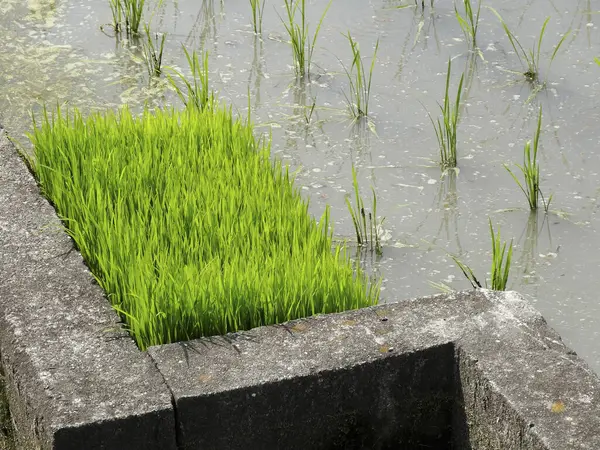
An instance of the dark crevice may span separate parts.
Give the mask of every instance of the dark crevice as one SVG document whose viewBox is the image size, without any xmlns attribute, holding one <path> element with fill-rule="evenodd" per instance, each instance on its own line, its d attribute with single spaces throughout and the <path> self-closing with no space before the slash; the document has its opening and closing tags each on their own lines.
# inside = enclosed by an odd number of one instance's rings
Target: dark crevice
<svg viewBox="0 0 600 450">
<path fill-rule="evenodd" d="M 173 392 L 166 379 L 160 370 L 156 361 L 149 352 L 145 352 L 146 354 L 152 362 L 162 379 L 164 384 L 167 388 L 169 390 L 174 417 L 174 433 L 176 446 L 178 450 L 183 450 L 183 445 L 180 441 L 179 430 L 179 422 L 178 411 L 175 397 Z"/>
</svg>

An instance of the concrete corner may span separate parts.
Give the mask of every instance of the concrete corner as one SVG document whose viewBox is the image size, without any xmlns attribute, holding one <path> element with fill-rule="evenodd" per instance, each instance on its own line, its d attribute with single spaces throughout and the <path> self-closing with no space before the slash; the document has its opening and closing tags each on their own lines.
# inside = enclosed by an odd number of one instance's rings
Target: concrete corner
<svg viewBox="0 0 600 450">
<path fill-rule="evenodd" d="M 498 293 L 482 290 L 430 297 L 343 313 L 316 317 L 225 336 L 151 348 L 150 352 L 174 394 L 178 417 L 178 439 L 182 448 L 220 449 L 267 448 L 305 449 L 354 448 L 390 449 L 419 447 L 467 449 L 529 449 L 600 448 L 600 402 L 596 395 L 600 382 L 584 363 L 569 351 L 536 311 L 517 293 Z"/>
<path fill-rule="evenodd" d="M 100 449 L 115 448 L 140 449 L 175 449 L 174 418 L 169 389 L 149 357 L 139 351 L 126 332 L 122 331 L 117 316 L 96 284 L 57 218 L 53 208 L 40 195 L 36 183 L 4 134 L 0 132 L 0 306 L 0 363 L 4 370 L 11 412 L 22 447 L 26 445 L 51 449 Z"/>
</svg>

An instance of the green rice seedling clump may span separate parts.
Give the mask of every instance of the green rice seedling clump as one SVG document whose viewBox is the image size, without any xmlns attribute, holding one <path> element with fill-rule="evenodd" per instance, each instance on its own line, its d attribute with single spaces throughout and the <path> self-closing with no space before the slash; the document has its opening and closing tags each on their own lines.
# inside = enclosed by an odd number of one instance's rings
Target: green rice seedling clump
<svg viewBox="0 0 600 450">
<path fill-rule="evenodd" d="M 162 63 L 166 37 L 166 33 L 162 33 L 160 37 L 156 32 L 153 39 L 149 24 L 144 24 L 145 38 L 142 43 L 142 49 L 145 63 L 150 79 L 161 76 L 163 70 Z"/>
<path fill-rule="evenodd" d="M 313 55 L 318 35 L 320 31 L 325 16 L 331 5 L 332 0 L 330 0 L 321 16 L 311 40 L 308 24 L 306 18 L 306 0 L 284 0 L 286 12 L 286 18 L 280 18 L 290 39 L 294 66 L 297 77 L 303 78 L 310 75 Z"/>
<path fill-rule="evenodd" d="M 145 0 L 108 0 L 112 15 L 112 21 L 111 25 L 116 33 L 126 32 L 127 36 L 135 36 L 139 35 L 139 29 L 142 22 L 142 18 Z"/>
<path fill-rule="evenodd" d="M 252 14 L 252 23 L 253 29 L 255 34 L 262 34 L 262 24 L 264 8 L 265 4 L 265 0 L 259 1 L 261 0 L 249 0 Z"/>
<path fill-rule="evenodd" d="M 435 131 L 439 147 L 440 157 L 440 164 L 443 169 L 455 168 L 457 165 L 457 132 L 460 115 L 460 106 L 464 77 L 464 72 L 461 76 L 458 87 L 454 104 L 451 103 L 449 92 L 451 72 L 451 62 L 449 59 L 446 79 L 444 100 L 443 105 L 438 105 L 442 116 L 434 122 L 433 118 L 428 114 Z"/>
<path fill-rule="evenodd" d="M 507 249 L 507 243 L 501 241 L 500 231 L 498 230 L 495 234 L 491 220 L 492 219 L 488 219 L 492 248 L 492 257 L 489 289 L 501 291 L 506 290 L 511 267 L 513 248 L 513 242 L 512 239 Z M 483 287 L 475 275 L 472 269 L 466 264 L 459 260 L 456 256 L 451 256 L 461 270 L 464 275 L 474 288 L 481 288 Z M 486 288 L 488 286 L 486 281 Z"/>
<path fill-rule="evenodd" d="M 481 4 L 481 0 L 478 0 L 475 13 L 471 0 L 463 0 L 464 11 L 464 15 L 460 13 L 455 2 L 455 15 L 467 40 L 474 50 L 477 46 L 476 39 L 480 14 Z"/>
<path fill-rule="evenodd" d="M 352 63 L 349 70 L 344 65 L 344 70 L 349 82 L 349 93 L 345 95 L 350 113 L 355 120 L 369 115 L 368 111 L 371 88 L 372 77 L 379 45 L 379 40 L 377 40 L 369 69 L 368 76 L 365 70 L 358 44 L 351 36 L 349 31 L 346 36 L 350 45 L 352 53 Z"/>
<path fill-rule="evenodd" d="M 352 168 L 353 186 L 355 197 L 355 204 L 353 207 L 348 194 L 345 199 L 347 207 L 351 216 L 356 236 L 357 244 L 361 247 L 370 249 L 371 251 L 375 250 L 378 255 L 382 255 L 382 244 L 380 234 L 385 217 L 380 220 L 377 215 L 377 197 L 374 188 L 371 186 L 372 196 L 372 212 L 366 212 L 365 210 L 363 198 L 360 193 L 356 170 L 353 164 Z M 367 215 L 369 224 L 367 227 Z"/>
<path fill-rule="evenodd" d="M 105 290 L 114 308 L 121 314 L 140 349 L 149 346 L 242 330 L 322 313 L 330 313 L 372 305 L 378 302 L 379 285 L 352 263 L 343 246 L 333 247 L 328 208 L 318 222 L 308 214 L 308 202 L 302 198 L 287 169 L 271 160 L 269 144 L 254 138 L 252 125 L 232 118 L 231 110 L 216 106 L 209 108 L 190 107 L 184 110 L 146 111 L 137 118 L 127 109 L 84 117 L 77 111 L 64 114 L 59 109 L 50 115 L 46 110 L 31 135 L 35 156 L 29 161 L 44 195 L 51 200 L 97 280 Z"/>
<path fill-rule="evenodd" d="M 492 246 L 491 283 L 491 289 L 494 290 L 502 291 L 506 290 L 509 276 L 512 258 L 513 244 L 512 239 L 507 251 L 506 247 L 507 243 L 501 241 L 500 230 L 495 233 L 490 219 L 489 224 Z"/>
<path fill-rule="evenodd" d="M 513 32 L 510 29 L 499 13 L 493 7 L 488 7 L 496 16 L 499 20 L 509 40 L 511 45 L 522 65 L 526 68 L 523 75 L 527 81 L 542 87 L 545 85 L 545 81 L 540 81 L 540 54 L 543 40 L 550 17 L 546 18 L 540 31 L 538 39 L 534 43 L 531 49 L 525 49 Z M 569 35 L 572 30 L 568 30 L 561 38 L 555 46 L 553 51 L 548 61 L 547 71 L 549 69 L 563 43 Z"/>
<path fill-rule="evenodd" d="M 531 141 L 527 141 L 524 147 L 523 156 L 523 165 L 516 165 L 523 175 L 523 181 L 521 182 L 514 172 L 505 164 L 504 166 L 526 197 L 531 211 L 538 210 L 539 199 L 541 198 L 545 211 L 547 212 L 552 199 L 552 195 L 549 196 L 547 202 L 540 188 L 540 169 L 537 156 L 538 152 L 542 118 L 542 109 L 540 106 L 538 117 L 537 125 L 533 141 L 533 150 Z"/>
</svg>

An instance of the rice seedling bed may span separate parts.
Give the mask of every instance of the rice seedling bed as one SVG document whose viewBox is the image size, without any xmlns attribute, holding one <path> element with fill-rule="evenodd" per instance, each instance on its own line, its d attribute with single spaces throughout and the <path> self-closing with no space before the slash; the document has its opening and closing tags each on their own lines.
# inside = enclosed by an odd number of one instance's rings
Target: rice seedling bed
<svg viewBox="0 0 600 450">
<path fill-rule="evenodd" d="M 291 175 L 279 162 L 271 163 L 268 143 L 254 138 L 252 126 L 233 118 L 229 109 L 216 106 L 199 109 L 145 111 L 137 118 L 127 109 L 84 117 L 76 110 L 43 114 L 31 136 L 35 152 L 30 164 L 45 196 L 50 199 L 108 298 L 123 318 L 140 348 L 257 327 L 321 313 L 337 312 L 376 304 L 378 296 L 377 282 L 372 283 L 360 268 L 355 268 L 341 245 L 333 248 L 328 209 L 318 222 L 307 213 L 308 204 L 294 185 Z"/>
<path fill-rule="evenodd" d="M 289 164 L 303 197 L 310 198 L 307 213 L 320 218 L 328 204 L 336 242 L 346 241 L 358 265 L 382 280 L 381 302 L 436 293 L 432 283 L 442 283 L 455 290 L 470 287 L 451 256 L 468 263 L 482 283 L 490 278 L 491 247 L 488 218 L 507 244 L 514 240 L 509 287 L 540 299 L 536 305 L 571 346 L 600 369 L 600 353 L 597 346 L 600 306 L 592 300 L 600 289 L 595 252 L 588 250 L 600 246 L 600 224 L 597 205 L 600 164 L 594 151 L 600 140 L 598 102 L 600 88 L 598 7 L 591 1 L 555 0 L 551 9 L 546 0 L 533 0 L 526 5 L 515 0 L 452 2 L 422 0 L 331 1 L 305 2 L 304 18 L 311 44 L 321 22 L 308 73 L 297 74 L 289 35 L 281 18 L 286 18 L 285 2 L 264 3 L 241 0 L 234 2 L 181 0 L 177 2 L 146 0 L 140 28 L 141 36 L 118 41 L 104 24 L 112 22 L 108 0 L 65 0 L 54 6 L 42 0 L 29 8 L 14 0 L 2 0 L 0 30 L 5 37 L 0 62 L 0 84 L 5 87 L 0 100 L 0 120 L 16 138 L 29 128 L 28 111 L 33 108 L 39 116 L 41 103 L 69 102 L 86 112 L 117 108 L 126 103 L 137 115 L 146 103 L 152 108 L 181 104 L 176 93 L 169 89 L 166 75 L 178 78 L 169 66 L 189 76 L 183 46 L 203 57 L 208 50 L 210 87 L 240 116 L 247 117 L 248 106 L 256 135 L 271 136 L 271 156 Z M 448 98 L 454 104 L 460 79 L 464 77 L 456 134 L 456 170 L 440 169 L 439 144 L 427 110 L 436 122 L 444 101 L 448 59 L 452 65 Z M 548 214 L 542 206 L 532 217 L 529 203 L 505 167 L 509 167 L 520 181 L 526 141 L 533 140 L 540 106 L 543 112 L 537 157 L 543 198 L 551 201 Z M 353 59 L 347 34 L 359 45 L 366 80 L 372 74 L 368 100 L 368 120 L 354 121 L 348 111 L 349 80 L 340 61 L 349 69 Z M 345 198 L 354 201 L 352 166 L 354 166 L 368 225 L 373 187 L 377 204 L 376 231 L 382 254 L 357 246 L 355 228 Z M 157 51 L 165 34 L 161 76 L 150 76 L 143 51 L 145 22 Z M 536 83 L 530 83 L 525 76 L 531 54 L 540 74 Z M 513 46 L 493 6 L 518 42 Z"/>
</svg>

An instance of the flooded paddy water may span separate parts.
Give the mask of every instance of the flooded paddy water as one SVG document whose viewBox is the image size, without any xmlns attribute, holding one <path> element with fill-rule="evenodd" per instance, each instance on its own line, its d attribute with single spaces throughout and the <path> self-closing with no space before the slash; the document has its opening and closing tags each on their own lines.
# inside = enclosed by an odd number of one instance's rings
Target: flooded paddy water
<svg viewBox="0 0 600 450">
<path fill-rule="evenodd" d="M 471 52 L 457 20 L 452 0 L 438 0 L 422 9 L 411 0 L 332 0 L 316 43 L 310 80 L 298 81 L 294 75 L 291 48 L 280 16 L 285 14 L 283 1 L 266 0 L 261 38 L 252 33 L 250 1 L 188 0 L 146 1 L 145 19 L 153 32 L 167 33 L 163 64 L 187 71 L 183 48 L 209 51 L 210 81 L 218 96 L 245 117 L 249 103 L 257 131 L 272 135 L 272 151 L 297 171 L 297 182 L 311 201 L 311 212 L 318 216 L 330 204 L 336 235 L 352 239 L 354 230 L 344 197 L 352 192 L 352 164 L 356 169 L 366 205 L 370 209 L 370 186 L 376 190 L 378 215 L 384 216 L 382 256 L 366 251 L 358 252 L 362 262 L 383 279 L 382 302 L 438 293 L 432 283 L 443 283 L 453 289 L 470 288 L 450 254 L 468 264 L 482 280 L 489 271 L 491 254 L 488 217 L 506 240 L 514 239 L 513 267 L 508 287 L 526 294 L 570 346 L 600 372 L 600 216 L 600 68 L 593 59 L 600 55 L 600 5 L 590 0 L 484 0 L 477 38 L 481 55 Z M 42 104 L 68 103 L 87 111 L 115 108 L 121 105 L 180 105 L 164 81 L 150 83 L 138 44 L 117 39 L 109 26 L 111 15 L 108 0 L 0 0 L 0 123 L 18 140 L 30 129 L 29 110 L 40 111 Z M 448 59 L 452 58 L 451 92 L 455 92 L 461 73 L 465 73 L 464 105 L 458 131 L 458 170 L 443 174 L 438 164 L 438 144 L 427 111 L 436 117 L 443 97 Z M 524 142 L 532 138 L 540 104 L 543 108 L 540 161 L 543 193 L 554 196 L 549 211 L 530 214 L 525 197 L 503 166 L 522 162 Z M 360 47 L 367 66 L 379 38 L 379 47 L 373 73 L 369 121 L 354 123 L 348 115 L 345 94 L 349 85 L 342 64 L 350 66 L 352 53 L 345 35 L 349 31 Z M 497 17 L 486 6 L 495 7 L 526 49 L 531 48 L 546 17 L 550 17 L 541 50 L 541 75 L 548 85 L 533 97 L 531 87 L 516 71 L 524 71 Z M 309 28 L 312 34 L 328 2 L 307 0 Z M 553 47 L 569 29 L 569 34 L 548 70 Z"/>
</svg>

